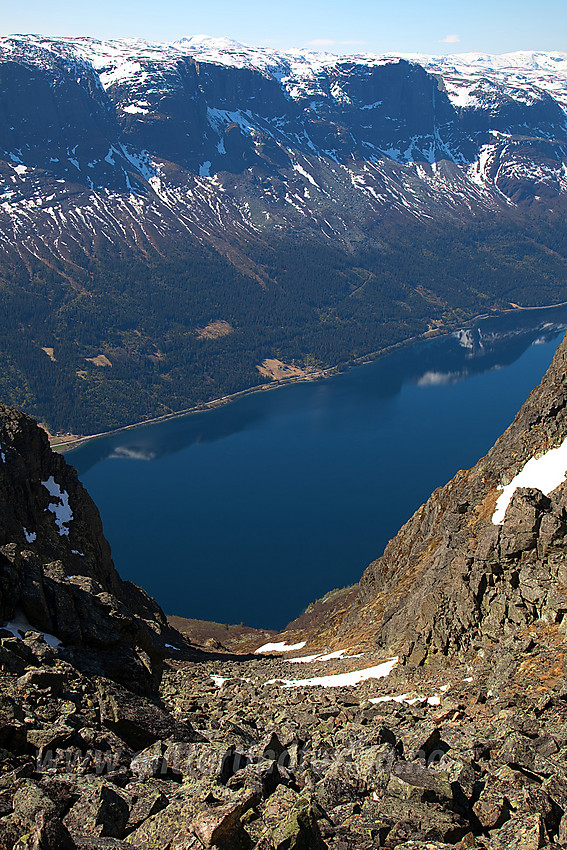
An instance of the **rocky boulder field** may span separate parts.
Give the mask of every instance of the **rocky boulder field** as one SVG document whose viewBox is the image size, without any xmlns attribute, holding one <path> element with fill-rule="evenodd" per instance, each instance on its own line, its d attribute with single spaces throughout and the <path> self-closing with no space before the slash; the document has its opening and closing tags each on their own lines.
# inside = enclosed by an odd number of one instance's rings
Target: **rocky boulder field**
<svg viewBox="0 0 567 850">
<path fill-rule="evenodd" d="M 567 696 L 563 674 L 563 636 L 557 628 L 535 627 L 494 647 L 481 646 L 469 664 L 395 665 L 389 675 L 353 686 L 285 685 L 276 679 L 327 677 L 378 666 L 383 658 L 336 659 L 295 663 L 285 657 L 237 656 L 180 645 L 167 660 L 159 697 L 148 700 L 103 677 L 86 676 L 65 660 L 65 650 L 53 651 L 32 631 L 18 644 L 26 663 L 25 674 L 2 674 L 2 773 L 0 777 L 0 846 L 9 848 L 149 848 L 175 850 L 210 848 L 398 848 L 424 850 L 431 848 L 535 848 L 567 845 Z"/>
<path fill-rule="evenodd" d="M 469 848 L 533 850 L 567 846 L 567 688 L 565 684 L 565 537 L 567 533 L 567 484 L 545 494 L 532 485 L 515 490 L 502 522 L 494 522 L 498 495 L 531 460 L 559 447 L 567 434 L 567 344 L 564 340 L 545 379 L 487 458 L 433 495 L 370 568 L 360 586 L 321 599 L 280 636 L 234 626 L 223 639 L 220 625 L 165 617 L 155 602 L 116 573 L 96 508 L 63 458 L 50 450 L 45 435 L 27 416 L 0 405 L 0 848 L 26 850 L 121 847 L 154 850 L 337 850 Z"/>
</svg>

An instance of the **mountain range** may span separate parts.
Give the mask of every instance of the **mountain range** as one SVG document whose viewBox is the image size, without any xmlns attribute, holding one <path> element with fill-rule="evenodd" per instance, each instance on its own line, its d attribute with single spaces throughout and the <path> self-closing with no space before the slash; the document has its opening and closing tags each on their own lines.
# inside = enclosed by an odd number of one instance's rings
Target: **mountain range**
<svg viewBox="0 0 567 850">
<path fill-rule="evenodd" d="M 442 56 L 339 56 L 298 50 L 285 53 L 248 47 L 226 39 L 195 37 L 164 44 L 128 39 L 104 42 L 89 38 L 60 39 L 29 35 L 0 38 L 0 279 L 3 301 L 0 392 L 7 401 L 24 406 L 55 429 L 100 430 L 195 405 L 262 382 L 261 365 L 273 360 L 303 371 L 343 364 L 414 336 L 455 325 L 480 312 L 514 304 L 537 305 L 567 300 L 566 247 L 562 224 L 566 197 L 567 55 L 542 53 Z"/>
</svg>

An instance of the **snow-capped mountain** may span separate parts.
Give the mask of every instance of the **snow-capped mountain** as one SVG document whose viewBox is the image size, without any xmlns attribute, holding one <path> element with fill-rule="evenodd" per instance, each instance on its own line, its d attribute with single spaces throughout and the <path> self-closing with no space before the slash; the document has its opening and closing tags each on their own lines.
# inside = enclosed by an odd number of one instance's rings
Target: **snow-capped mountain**
<svg viewBox="0 0 567 850">
<path fill-rule="evenodd" d="M 479 312 L 516 304 L 547 304 L 567 300 L 567 249 L 562 245 L 567 194 L 567 54 L 518 53 L 505 56 L 339 56 L 302 50 L 280 52 L 199 36 L 164 44 L 131 39 L 103 41 L 26 35 L 0 38 L 0 283 L 5 311 L 0 314 L 0 395 L 59 426 L 96 430 L 198 404 L 262 382 L 266 362 L 293 363 L 300 370 L 346 362 L 415 336 L 452 326 Z"/>
<path fill-rule="evenodd" d="M 117 217 L 133 236 L 133 220 L 144 221 L 149 229 L 185 228 L 198 238 L 219 239 L 218 229 L 253 233 L 294 230 L 350 244 L 368 240 L 370 228 L 393 214 L 421 218 L 455 216 L 527 204 L 558 205 L 567 186 L 564 163 L 567 140 L 567 54 L 517 53 L 504 56 L 338 56 L 301 50 L 283 53 L 200 36 L 163 44 L 131 39 L 103 42 L 88 38 L 68 39 L 16 36 L 0 39 L 0 59 L 3 83 L 0 152 L 2 184 L 0 234 L 3 242 L 33 240 L 33 232 L 103 231 L 111 239 Z"/>
</svg>

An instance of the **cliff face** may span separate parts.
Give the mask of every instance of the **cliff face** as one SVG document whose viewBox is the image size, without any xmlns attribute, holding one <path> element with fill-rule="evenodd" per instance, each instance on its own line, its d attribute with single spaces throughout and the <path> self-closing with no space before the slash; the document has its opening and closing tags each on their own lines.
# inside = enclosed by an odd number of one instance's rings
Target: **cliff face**
<svg viewBox="0 0 567 850">
<path fill-rule="evenodd" d="M 62 643 L 61 654 L 78 666 L 127 684 L 137 690 L 152 690 L 160 681 L 166 621 L 159 607 L 140 589 L 120 578 L 114 567 L 97 509 L 77 478 L 75 470 L 58 454 L 51 451 L 46 434 L 27 416 L 0 404 L 0 617 L 17 634 L 20 627 L 54 636 Z M 3 664 L 16 670 L 23 669 L 26 659 L 19 640 L 4 636 L 0 652 Z M 49 655 L 54 653 L 44 642 L 40 649 Z"/>
</svg>

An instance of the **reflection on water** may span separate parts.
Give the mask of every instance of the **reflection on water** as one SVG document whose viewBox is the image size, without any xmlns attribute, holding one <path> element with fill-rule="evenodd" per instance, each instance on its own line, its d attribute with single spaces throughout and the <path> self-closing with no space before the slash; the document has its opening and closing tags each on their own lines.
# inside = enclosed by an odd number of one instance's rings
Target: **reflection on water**
<svg viewBox="0 0 567 850">
<path fill-rule="evenodd" d="M 412 346 L 331 379 L 251 395 L 225 407 L 124 432 L 93 441 L 68 455 L 99 507 L 117 566 L 123 576 L 142 584 L 170 613 L 263 626 L 281 626 L 326 590 L 356 581 L 368 562 L 379 555 L 387 541 L 435 487 L 478 459 L 507 425 L 547 367 L 567 321 L 567 308 L 545 311 L 524 311 L 485 321 L 453 335 Z"/>
<path fill-rule="evenodd" d="M 400 393 L 405 383 L 414 383 L 423 387 L 455 383 L 468 377 L 511 364 L 532 344 L 546 344 L 567 328 L 567 308 L 557 308 L 544 311 L 523 311 L 495 319 L 484 320 L 472 328 L 458 331 L 448 336 L 403 349 L 347 374 L 325 381 L 331 397 L 343 396 L 343 385 L 347 385 L 348 395 L 356 397 L 362 394 L 373 399 L 388 398 Z M 124 458 L 150 461 L 181 450 L 191 445 L 223 439 L 248 428 L 279 410 L 279 399 L 272 404 L 272 397 L 259 393 L 226 407 L 182 417 L 97 439 L 67 455 L 80 474 L 106 458 Z M 305 385 L 280 388 L 279 393 L 296 393 L 299 397 L 305 395 Z M 307 385 L 311 394 L 313 385 Z"/>
</svg>

